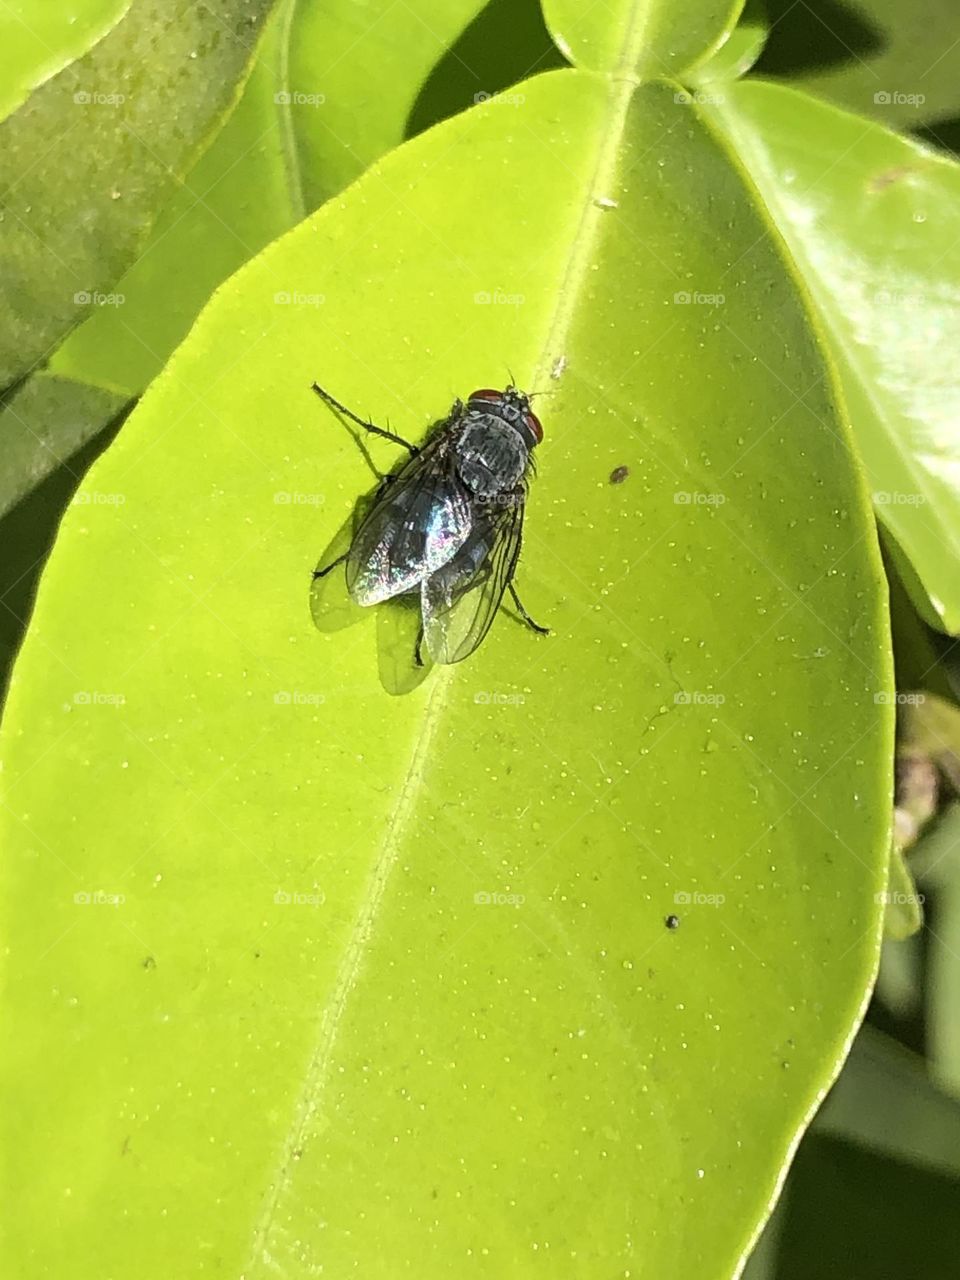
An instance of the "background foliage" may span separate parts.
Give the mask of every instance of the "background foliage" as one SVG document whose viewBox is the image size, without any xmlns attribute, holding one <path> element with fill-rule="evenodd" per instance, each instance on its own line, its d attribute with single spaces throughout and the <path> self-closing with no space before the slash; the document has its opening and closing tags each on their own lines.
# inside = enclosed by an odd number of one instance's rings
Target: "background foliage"
<svg viewBox="0 0 960 1280">
<path fill-rule="evenodd" d="M 748 1266 L 751 1277 L 953 1275 L 960 1067 L 956 671 L 958 506 L 957 125 L 960 48 L 947 6 L 713 3 L 470 3 L 76 4 L 72 22 L 24 0 L 3 12 L 3 483 L 2 643 L 7 667 L 30 622 L 3 720 L 4 1092 L 25 1101 L 4 1116 L 5 1199 L 19 1206 L 4 1248 L 11 1274 L 159 1274 L 377 1271 L 388 1239 L 397 1273 L 554 1274 L 733 1275 L 760 1231 L 803 1129 L 851 1050 Z M 416 676 L 403 612 L 323 636 L 312 624 L 304 582 L 370 477 L 343 430 L 308 395 L 315 377 L 360 411 L 417 437 L 457 394 L 507 377 L 552 393 L 522 568 L 524 596 L 555 632 L 539 643 L 505 618 L 468 667 Z M 890 851 L 893 710 L 899 711 L 897 835 Z"/>
</svg>

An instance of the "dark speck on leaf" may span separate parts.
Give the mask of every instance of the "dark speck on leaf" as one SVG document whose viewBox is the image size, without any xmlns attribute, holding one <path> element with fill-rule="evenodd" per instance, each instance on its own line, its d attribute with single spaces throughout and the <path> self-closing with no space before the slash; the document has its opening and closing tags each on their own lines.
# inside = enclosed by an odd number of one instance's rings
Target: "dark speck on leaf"
<svg viewBox="0 0 960 1280">
<path fill-rule="evenodd" d="M 609 483 L 614 484 L 620 484 L 629 476 L 630 472 L 629 467 L 622 465 L 615 468 L 610 474 L 609 479 Z"/>
<path fill-rule="evenodd" d="M 149 954 L 142 960 L 142 967 L 147 970 L 155 969 L 157 967 L 155 958 Z"/>
<path fill-rule="evenodd" d="M 678 929 L 680 922 L 680 918 L 675 915 L 670 915 L 665 918 L 665 924 L 668 929 L 673 930 Z"/>
</svg>

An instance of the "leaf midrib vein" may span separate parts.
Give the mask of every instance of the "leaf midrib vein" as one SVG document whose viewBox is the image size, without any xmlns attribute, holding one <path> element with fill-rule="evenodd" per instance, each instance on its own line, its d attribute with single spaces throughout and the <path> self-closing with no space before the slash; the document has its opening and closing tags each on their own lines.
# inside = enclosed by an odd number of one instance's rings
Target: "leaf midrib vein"
<svg viewBox="0 0 960 1280">
<path fill-rule="evenodd" d="M 426 759 L 445 707 L 455 668 L 447 667 L 437 672 L 398 798 L 387 824 L 380 852 L 370 873 L 351 935 L 340 961 L 330 995 L 323 1008 L 316 1041 L 284 1147 L 281 1165 L 266 1196 L 254 1234 L 246 1275 L 264 1258 L 281 1198 L 287 1188 L 290 1165 L 316 1113 L 344 1012 L 358 977 L 365 949 L 402 844 L 402 838 L 418 796 Z M 630 100 L 637 83 L 632 71 L 646 24 L 640 17 L 647 9 L 646 0 L 635 0 L 617 69 L 609 78 L 609 116 L 594 168 L 584 193 L 584 201 L 549 325 L 538 372 L 542 379 L 570 328 L 604 210 L 595 203 L 595 194 L 605 192 L 615 169 Z M 291 0 L 286 15 L 289 24 L 296 1 Z M 287 39 L 282 42 L 286 59 Z"/>
</svg>

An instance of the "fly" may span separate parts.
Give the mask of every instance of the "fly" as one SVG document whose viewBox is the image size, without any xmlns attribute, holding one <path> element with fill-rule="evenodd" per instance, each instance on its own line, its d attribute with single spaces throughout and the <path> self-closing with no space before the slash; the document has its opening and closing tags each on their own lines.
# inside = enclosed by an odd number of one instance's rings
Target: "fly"
<svg viewBox="0 0 960 1280">
<path fill-rule="evenodd" d="M 521 603 L 513 583 L 521 548 L 524 510 L 533 463 L 532 453 L 544 434 L 527 395 L 511 385 L 503 390 L 481 389 L 473 392 L 465 403 L 458 398 L 445 418 L 436 423 L 420 447 L 357 416 L 316 383 L 312 390 L 333 409 L 371 433 L 406 448 L 410 456 L 383 479 L 345 554 L 313 572 L 316 580 L 344 563 L 347 589 L 357 605 L 370 606 L 398 596 L 419 595 L 421 624 L 414 657 L 420 666 L 423 642 L 435 663 L 458 663 L 474 652 L 488 632 L 507 591 L 524 623 L 541 635 L 550 631 L 534 622 Z"/>
</svg>

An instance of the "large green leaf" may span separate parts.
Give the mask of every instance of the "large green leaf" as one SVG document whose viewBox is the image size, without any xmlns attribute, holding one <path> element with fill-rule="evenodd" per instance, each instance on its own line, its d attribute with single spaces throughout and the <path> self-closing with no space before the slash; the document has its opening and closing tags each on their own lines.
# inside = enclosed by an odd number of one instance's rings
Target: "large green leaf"
<svg viewBox="0 0 960 1280">
<path fill-rule="evenodd" d="M 855 434 L 878 514 L 919 577 L 920 600 L 932 622 L 949 631 L 960 631 L 960 581 L 956 569 L 960 545 L 960 386 L 954 356 L 960 337 L 960 170 L 956 165 L 875 125 L 783 87 L 748 81 L 727 86 L 712 108 L 740 152 L 802 270 L 840 372 Z"/>
<path fill-rule="evenodd" d="M 126 501 L 72 506 L 47 570 L 4 720 L 4 1093 L 11 1224 L 5 1269 L 22 1276 L 273 1274 L 562 1275 L 731 1276 L 775 1192 L 786 1158 L 842 1057 L 877 962 L 892 750 L 882 580 L 868 509 L 799 295 L 747 185 L 678 90 L 566 70 L 526 82 L 521 116 L 495 100 L 411 141 L 222 287 L 87 483 Z M 552 390 L 519 579 L 526 604 L 554 630 L 540 639 L 504 616 L 470 663 L 432 672 L 405 697 L 386 692 L 411 660 L 374 621 L 320 635 L 307 608 L 310 570 L 371 479 L 351 439 L 309 391 L 315 377 L 358 410 L 416 437 L 459 393 L 506 379 L 508 366 L 525 387 Z M 314 304 L 276 305 L 278 289 Z"/>
<path fill-rule="evenodd" d="M 4 231 L 0 259 L 0 387 L 5 387 L 34 366 L 95 305 L 122 305 L 122 294 L 112 287 L 136 255 L 159 208 L 221 122 L 252 55 L 259 27 L 273 0 L 178 0 L 173 4 L 140 0 L 92 50 L 35 91 L 22 107 L 0 124 L 0 188 Z"/>
</svg>

